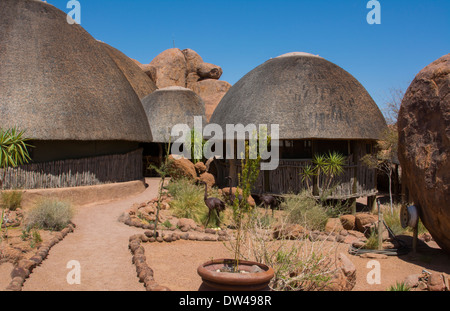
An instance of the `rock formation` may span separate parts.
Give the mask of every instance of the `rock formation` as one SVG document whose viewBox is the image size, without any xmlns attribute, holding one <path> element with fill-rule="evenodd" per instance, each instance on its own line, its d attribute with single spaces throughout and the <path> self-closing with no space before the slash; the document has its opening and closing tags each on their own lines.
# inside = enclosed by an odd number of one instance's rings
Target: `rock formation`
<svg viewBox="0 0 450 311">
<path fill-rule="evenodd" d="M 222 98 L 227 93 L 231 86 L 228 82 L 219 80 L 223 72 L 222 68 L 216 65 L 204 62 L 201 56 L 192 49 L 181 50 L 176 48 L 172 48 L 163 52 L 153 59 L 150 64 L 141 64 L 135 61 L 141 68 L 156 84 L 158 88 L 163 88 L 171 86 L 179 86 L 188 88 L 194 91 L 202 98 L 205 103 L 207 121 L 211 119 L 212 114 Z"/>
<path fill-rule="evenodd" d="M 420 216 L 424 224 L 438 244 L 446 251 L 450 253 L 450 207 L 449 203 L 450 199 L 450 54 L 447 54 L 424 68 L 416 77 L 405 94 L 400 111 L 398 120 L 399 142 L 399 159 L 405 176 L 404 181 L 408 187 L 411 198 L 420 210 Z"/>
</svg>

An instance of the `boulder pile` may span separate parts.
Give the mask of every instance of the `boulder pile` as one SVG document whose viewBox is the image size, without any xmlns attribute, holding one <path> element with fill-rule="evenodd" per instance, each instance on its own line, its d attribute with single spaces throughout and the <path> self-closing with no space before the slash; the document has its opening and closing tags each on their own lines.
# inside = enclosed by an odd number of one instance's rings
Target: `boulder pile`
<svg viewBox="0 0 450 311">
<path fill-rule="evenodd" d="M 420 290 L 435 291 L 439 292 L 444 291 L 450 291 L 450 277 L 444 273 L 440 274 L 441 273 L 429 273 L 425 270 L 420 274 L 414 274 L 410 275 L 405 278 L 404 283 L 407 286 L 411 289 Z"/>
<path fill-rule="evenodd" d="M 219 80 L 221 78 L 223 71 L 221 67 L 216 65 L 204 62 L 202 58 L 198 53 L 191 49 L 180 50 L 178 47 L 164 51 L 156 57 L 148 64 L 141 64 L 135 61 L 157 86 L 159 88 L 163 88 L 171 86 L 177 86 L 189 88 L 202 98 L 205 103 L 206 115 L 207 121 L 209 121 L 215 109 L 223 97 L 232 86 L 227 82 Z"/>
<path fill-rule="evenodd" d="M 187 178 L 195 182 L 206 182 L 209 188 L 210 188 L 216 185 L 216 181 L 214 175 L 208 172 L 207 166 L 203 162 L 199 162 L 195 164 L 189 160 L 185 158 L 178 156 L 170 155 L 169 159 L 171 162 L 171 177 L 175 179 L 180 178 Z"/>
<path fill-rule="evenodd" d="M 339 218 L 332 218 L 328 219 L 324 231 L 320 231 L 316 230 L 310 231 L 298 224 L 293 224 L 281 226 L 281 225 L 276 226 L 273 231 L 273 239 L 288 239 L 295 240 L 308 237 L 310 241 L 326 241 L 349 244 L 356 248 L 363 248 L 365 245 L 372 232 L 377 231 L 378 221 L 378 216 L 367 213 L 359 213 L 355 215 L 344 215 Z M 383 230 L 383 249 L 394 249 L 399 247 L 398 242 L 390 238 L 387 230 Z M 426 240 L 427 236 L 424 236 L 420 239 Z"/>
</svg>

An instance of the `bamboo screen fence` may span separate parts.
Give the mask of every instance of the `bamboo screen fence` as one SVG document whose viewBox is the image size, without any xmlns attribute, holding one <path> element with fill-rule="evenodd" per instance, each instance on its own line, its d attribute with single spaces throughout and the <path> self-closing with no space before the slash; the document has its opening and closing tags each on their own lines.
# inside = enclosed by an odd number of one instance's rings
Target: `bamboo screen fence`
<svg viewBox="0 0 450 311">
<path fill-rule="evenodd" d="M 303 169 L 307 164 L 312 165 L 312 160 L 280 160 L 279 167 L 275 170 L 268 172 L 268 176 L 264 178 L 264 172 L 260 172 L 258 180 L 255 185 L 253 191 L 256 194 L 266 193 L 277 194 L 281 194 L 298 193 L 307 188 L 306 182 L 302 180 L 302 175 Z M 344 173 L 335 179 L 336 186 L 328 198 L 345 199 L 360 197 L 375 195 L 377 191 L 376 178 L 376 170 L 368 167 L 362 164 L 354 165 L 351 164 L 344 166 Z M 220 166 L 219 175 L 224 178 L 230 170 L 229 165 L 222 162 Z M 242 167 L 238 161 L 236 171 L 241 173 Z M 228 185 L 219 183 L 219 186 L 225 187 Z"/>
<path fill-rule="evenodd" d="M 0 169 L 0 176 L 3 190 L 20 189 L 44 189 L 86 186 L 130 181 L 142 179 L 143 173 L 142 148 L 126 154 L 120 154 L 78 159 L 74 159 L 41 163 L 33 163 L 14 168 Z"/>
</svg>

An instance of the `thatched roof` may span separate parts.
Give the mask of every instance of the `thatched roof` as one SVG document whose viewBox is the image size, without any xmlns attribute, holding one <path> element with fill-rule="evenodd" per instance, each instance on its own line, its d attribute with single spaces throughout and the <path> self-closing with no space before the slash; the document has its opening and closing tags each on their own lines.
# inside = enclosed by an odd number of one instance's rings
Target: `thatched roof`
<svg viewBox="0 0 450 311">
<path fill-rule="evenodd" d="M 166 87 L 168 88 L 159 89 L 146 97 L 142 101 L 152 132 L 154 142 L 167 143 L 170 137 L 172 126 L 179 124 L 187 124 L 192 130 L 194 127 L 194 116 L 202 116 L 203 125 L 207 124 L 205 113 L 205 105 L 202 99 L 196 93 L 189 89 L 181 87 Z M 172 138 L 170 142 L 175 142 Z"/>
<path fill-rule="evenodd" d="M 7 128 L 15 126 L 26 131 L 28 137 L 38 140 L 55 140 L 100 141 L 111 140 L 136 141 L 151 141 L 151 133 L 140 100 L 122 72 L 101 45 L 80 26 L 67 24 L 67 14 L 42 1 L 22 0 L 0 0 L 0 127 Z"/>
<path fill-rule="evenodd" d="M 229 90 L 216 109 L 209 123 L 217 123 L 223 127 L 227 124 L 280 124 L 280 139 L 378 139 L 386 126 L 385 119 L 374 101 L 362 85 L 350 74 L 336 65 L 320 57 L 304 53 L 289 53 L 277 58 L 271 59 L 248 73 Z"/>
<path fill-rule="evenodd" d="M 156 85 L 142 69 L 138 66 L 136 62 L 131 59 L 123 53 L 115 48 L 103 42 L 99 41 L 99 42 L 108 53 L 115 62 L 119 68 L 124 74 L 127 79 L 140 99 L 142 99 L 153 92 L 157 89 Z"/>
</svg>

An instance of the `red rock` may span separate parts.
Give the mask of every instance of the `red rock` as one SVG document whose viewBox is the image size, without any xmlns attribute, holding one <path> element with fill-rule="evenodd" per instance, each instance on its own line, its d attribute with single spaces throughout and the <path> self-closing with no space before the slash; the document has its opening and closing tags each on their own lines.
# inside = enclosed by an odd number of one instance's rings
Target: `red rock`
<svg viewBox="0 0 450 311">
<path fill-rule="evenodd" d="M 195 164 L 195 168 L 198 174 L 200 175 L 206 172 L 206 166 L 203 162 L 199 162 Z"/>
<path fill-rule="evenodd" d="M 355 216 L 355 219 L 356 229 L 361 232 L 365 233 L 367 229 L 368 228 L 364 226 L 375 224 L 378 220 L 378 217 L 374 215 L 370 214 L 360 213 Z"/>
<path fill-rule="evenodd" d="M 171 165 L 171 174 L 172 178 L 188 178 L 192 180 L 196 180 L 197 179 L 197 175 L 195 167 L 193 163 L 189 160 L 185 158 L 179 157 L 175 157 L 171 155 L 170 154 L 169 159 L 171 162 L 170 167 Z"/>
<path fill-rule="evenodd" d="M 344 229 L 339 218 L 329 218 L 326 224 L 325 228 L 325 232 L 332 233 L 332 232 L 337 233 L 343 230 Z"/>
<path fill-rule="evenodd" d="M 354 215 L 344 215 L 340 217 L 341 223 L 344 228 L 344 229 L 349 230 L 355 230 L 356 226 L 356 222 L 355 224 L 356 219 Z"/>
<path fill-rule="evenodd" d="M 158 88 L 163 88 L 171 86 L 177 86 L 184 87 L 186 86 L 187 66 L 186 60 L 184 55 L 180 49 L 175 48 L 164 51 L 152 60 L 150 65 L 156 68 L 156 84 Z"/>
<path fill-rule="evenodd" d="M 187 65 L 187 69 L 188 73 L 195 73 L 198 77 L 197 72 L 197 71 L 201 64 L 205 63 L 204 62 L 202 58 L 198 53 L 191 49 L 186 49 L 181 52 L 184 54 Z"/>
<path fill-rule="evenodd" d="M 429 291 L 444 291 L 445 287 L 444 281 L 441 274 L 437 273 L 434 273 L 429 276 L 427 285 Z"/>
<path fill-rule="evenodd" d="M 203 182 L 207 182 L 206 183 L 208 186 L 210 188 L 216 185 L 215 176 L 209 173 L 204 173 L 200 175 L 199 180 L 199 181 Z"/>
<path fill-rule="evenodd" d="M 302 238 L 307 234 L 307 230 L 303 227 L 301 225 L 295 224 L 290 224 L 292 225 L 282 226 L 280 225 L 275 227 L 273 233 L 273 238 L 276 239 L 284 239 L 297 240 Z"/>
<path fill-rule="evenodd" d="M 344 253 L 339 253 L 338 260 L 337 264 L 338 268 L 333 277 L 329 283 L 324 290 L 333 291 L 351 291 L 356 284 L 356 267 Z"/>
<path fill-rule="evenodd" d="M 222 68 L 219 66 L 208 63 L 201 63 L 197 68 L 197 74 L 203 79 L 212 79 L 219 80 L 223 72 Z"/>
<path fill-rule="evenodd" d="M 207 120 L 209 121 L 216 108 L 222 99 L 232 86 L 231 84 L 225 81 L 208 79 L 207 80 L 203 80 L 193 84 L 190 88 L 200 96 L 203 100 L 205 104 L 205 111 Z"/>
<path fill-rule="evenodd" d="M 399 143 L 398 154 L 404 177 L 403 181 L 406 185 L 412 200 L 419 209 L 422 222 L 439 245 L 445 251 L 450 253 L 450 240 L 447 235 L 450 230 L 450 113 L 450 54 L 447 54 L 426 67 L 417 75 L 405 94 L 398 117 L 398 125 Z"/>
</svg>

